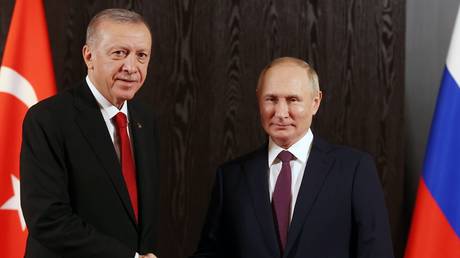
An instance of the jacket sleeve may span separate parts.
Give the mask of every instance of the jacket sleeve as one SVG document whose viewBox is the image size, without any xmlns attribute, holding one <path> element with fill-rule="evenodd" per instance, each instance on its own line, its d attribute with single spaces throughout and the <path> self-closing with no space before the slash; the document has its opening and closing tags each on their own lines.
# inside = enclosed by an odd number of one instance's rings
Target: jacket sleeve
<svg viewBox="0 0 460 258">
<path fill-rule="evenodd" d="M 215 258 L 220 257 L 221 247 L 223 241 L 221 231 L 222 233 L 223 191 L 223 181 L 222 170 L 220 167 L 217 171 L 213 189 L 212 191 L 211 198 L 206 218 L 202 231 L 200 240 L 196 252 L 189 258 Z"/>
<path fill-rule="evenodd" d="M 383 191 L 377 173 L 375 165 L 371 157 L 367 155 L 363 155 L 356 168 L 354 176 L 352 198 L 354 224 L 356 236 L 356 257 L 361 258 L 394 258 L 387 211 L 385 205 Z"/>
<path fill-rule="evenodd" d="M 23 212 L 29 231 L 29 237 L 51 251 L 66 257 L 106 257 L 133 258 L 136 250 L 131 250 L 119 241 L 100 232 L 80 218 L 73 210 L 69 194 L 68 183 L 68 173 L 66 167 L 66 155 L 78 155 L 78 153 L 69 154 L 64 151 L 64 140 L 58 124 L 54 121 L 51 111 L 41 109 L 39 113 L 33 106 L 26 115 L 23 125 L 23 137 L 20 160 L 21 190 L 21 204 Z"/>
</svg>

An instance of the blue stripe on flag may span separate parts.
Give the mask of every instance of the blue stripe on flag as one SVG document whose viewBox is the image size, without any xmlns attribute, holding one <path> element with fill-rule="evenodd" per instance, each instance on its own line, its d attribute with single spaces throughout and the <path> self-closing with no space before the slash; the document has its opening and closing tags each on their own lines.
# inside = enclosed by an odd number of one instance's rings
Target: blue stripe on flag
<svg viewBox="0 0 460 258">
<path fill-rule="evenodd" d="M 460 89 L 458 84 L 454 79 L 447 68 L 444 71 L 443 78 L 438 97 L 425 158 L 424 169 L 424 178 L 428 188 L 432 194 L 454 230 L 460 238 Z"/>
</svg>

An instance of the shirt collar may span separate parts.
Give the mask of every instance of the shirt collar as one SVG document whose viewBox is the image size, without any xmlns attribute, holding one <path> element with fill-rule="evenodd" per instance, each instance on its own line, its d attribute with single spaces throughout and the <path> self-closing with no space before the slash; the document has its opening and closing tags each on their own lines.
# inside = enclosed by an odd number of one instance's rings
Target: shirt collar
<svg viewBox="0 0 460 258">
<path fill-rule="evenodd" d="M 268 156 L 268 162 L 269 168 L 274 162 L 278 155 L 281 151 L 286 150 L 290 152 L 295 156 L 297 160 L 301 161 L 302 163 L 306 163 L 308 155 L 310 151 L 313 138 L 313 134 L 310 128 L 302 138 L 287 149 L 285 149 L 279 146 L 273 141 L 271 137 L 269 137 Z"/>
<path fill-rule="evenodd" d="M 126 102 L 125 100 L 124 102 L 121 109 L 120 110 L 115 106 L 108 101 L 99 91 L 94 85 L 89 78 L 89 76 L 86 76 L 86 81 L 92 93 L 100 107 L 102 112 L 106 114 L 109 119 L 111 119 L 119 112 L 121 112 L 125 114 L 128 119 L 128 112 Z"/>
</svg>

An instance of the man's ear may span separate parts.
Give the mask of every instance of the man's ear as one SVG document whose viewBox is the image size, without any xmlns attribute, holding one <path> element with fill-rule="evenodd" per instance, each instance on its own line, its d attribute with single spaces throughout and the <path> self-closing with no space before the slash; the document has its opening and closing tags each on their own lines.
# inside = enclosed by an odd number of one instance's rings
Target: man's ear
<svg viewBox="0 0 460 258">
<path fill-rule="evenodd" d="M 317 112 L 319 108 L 322 98 L 322 92 L 319 90 L 315 95 L 313 98 L 312 105 L 313 105 L 312 110 L 313 108 L 313 114 L 314 116 Z"/>
<path fill-rule="evenodd" d="M 88 69 L 89 70 L 93 68 L 93 57 L 91 48 L 86 44 L 85 44 L 82 49 L 82 52 L 83 58 L 85 62 Z"/>
</svg>

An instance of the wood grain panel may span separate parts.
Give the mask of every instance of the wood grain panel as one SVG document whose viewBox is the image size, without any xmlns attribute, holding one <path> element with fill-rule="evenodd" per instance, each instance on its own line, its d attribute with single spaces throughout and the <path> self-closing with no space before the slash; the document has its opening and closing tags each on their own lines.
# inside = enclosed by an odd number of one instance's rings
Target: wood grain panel
<svg viewBox="0 0 460 258">
<path fill-rule="evenodd" d="M 174 33 L 174 52 L 171 57 L 172 69 L 167 82 L 170 93 L 169 99 L 175 104 L 170 107 L 168 129 L 170 135 L 167 139 L 168 146 L 167 155 L 171 158 L 166 169 L 169 173 L 169 182 L 170 187 L 167 191 L 167 204 L 170 210 L 169 214 L 171 222 L 168 226 L 175 234 L 174 240 L 175 246 L 169 246 L 168 253 L 174 251 L 173 255 L 180 257 L 186 256 L 184 248 L 187 244 L 190 225 L 190 215 L 194 198 L 191 192 L 193 172 L 206 160 L 201 158 L 193 158 L 193 154 L 200 153 L 195 144 L 199 144 L 199 139 L 206 134 L 207 128 L 206 122 L 198 113 L 199 107 L 198 96 L 201 91 L 199 80 L 194 62 L 193 43 L 194 21 L 194 9 L 197 2 L 189 1 L 175 1 L 173 8 L 175 23 L 173 29 Z M 193 136 L 201 136 L 200 138 Z"/>
<path fill-rule="evenodd" d="M 5 46 L 5 42 L 11 20 L 11 16 L 13 11 L 14 6 L 14 2 L 10 0 L 0 0 L 0 59 L 3 55 L 4 48 Z"/>
</svg>

